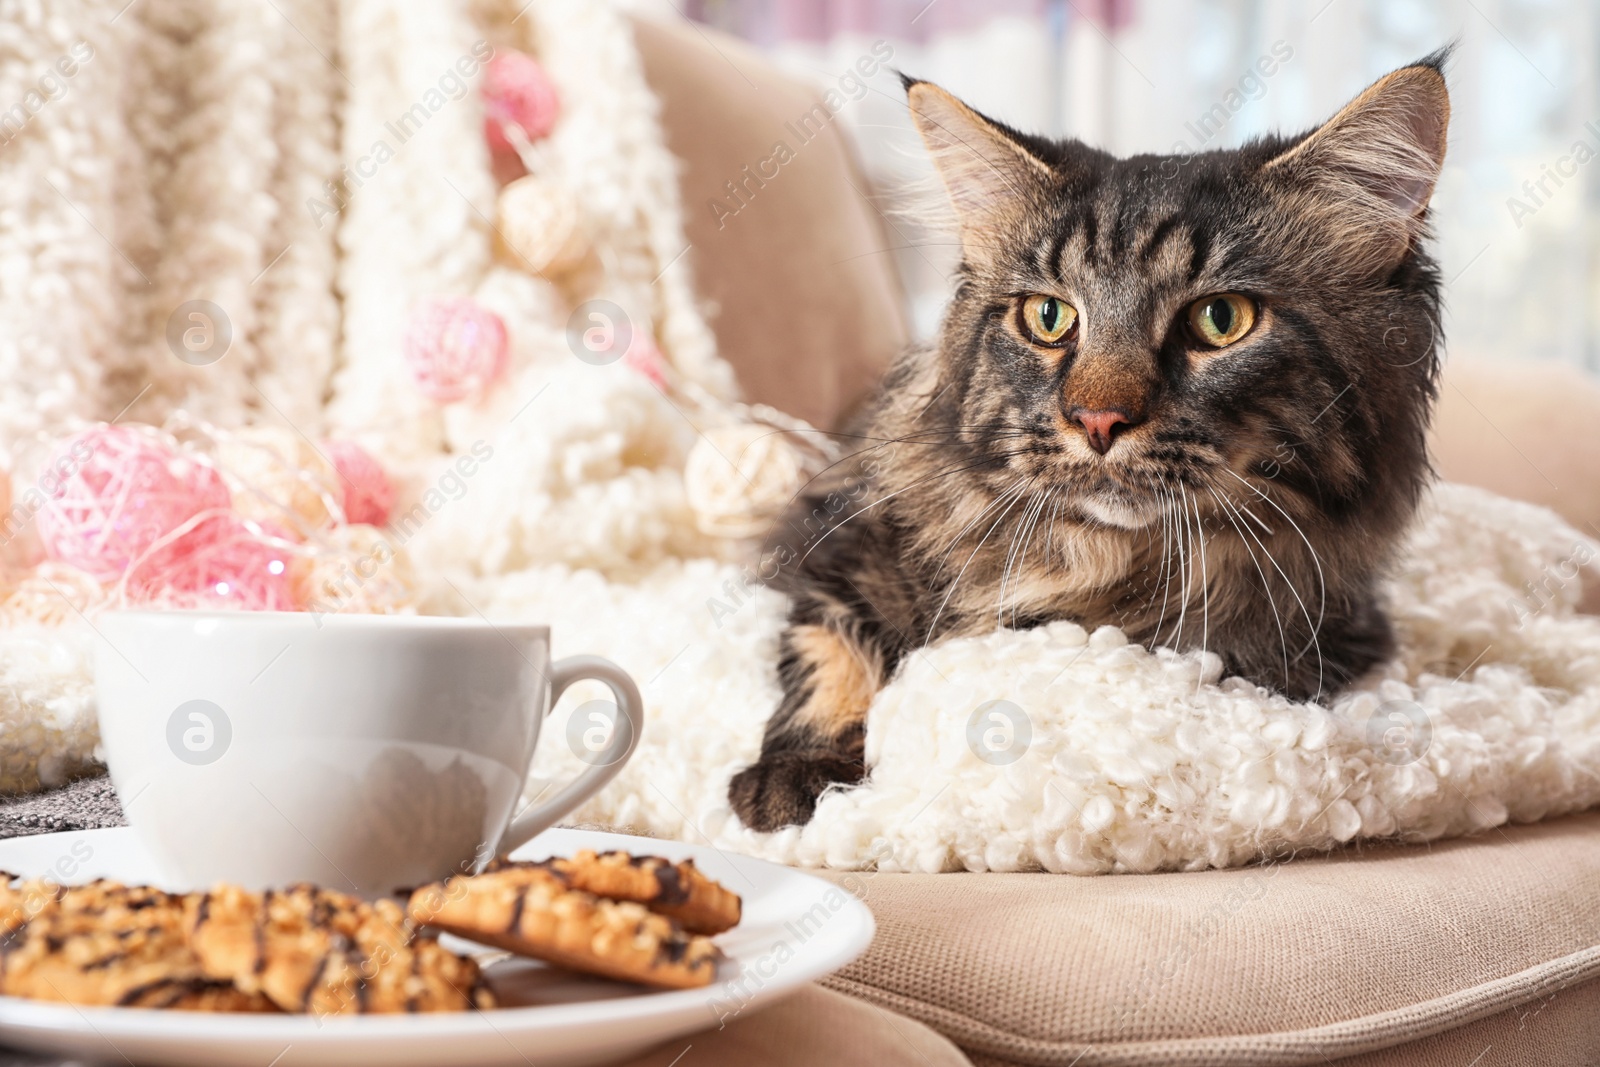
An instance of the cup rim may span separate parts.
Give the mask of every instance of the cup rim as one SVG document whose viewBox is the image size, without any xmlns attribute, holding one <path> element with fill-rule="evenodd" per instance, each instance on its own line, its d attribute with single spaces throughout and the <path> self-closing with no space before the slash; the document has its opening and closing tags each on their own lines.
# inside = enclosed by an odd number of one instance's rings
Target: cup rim
<svg viewBox="0 0 1600 1067">
<path fill-rule="evenodd" d="M 96 621 L 125 620 L 143 623 L 182 623 L 211 620 L 227 625 L 260 625 L 275 624 L 308 625 L 319 628 L 413 631 L 425 630 L 454 631 L 516 632 L 549 635 L 550 627 L 546 624 L 512 622 L 497 623 L 481 617 L 355 613 L 330 613 L 319 615 L 304 611 L 266 611 L 199 609 L 163 609 L 135 608 L 109 610 L 98 616 Z"/>
</svg>

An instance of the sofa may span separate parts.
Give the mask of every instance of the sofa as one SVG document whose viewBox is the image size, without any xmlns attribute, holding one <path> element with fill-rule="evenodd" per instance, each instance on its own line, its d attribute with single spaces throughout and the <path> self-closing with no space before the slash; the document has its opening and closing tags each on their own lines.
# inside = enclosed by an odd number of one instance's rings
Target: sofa
<svg viewBox="0 0 1600 1067">
<path fill-rule="evenodd" d="M 873 874 L 861 883 L 879 925 L 876 941 L 861 960 L 789 1000 L 633 1061 L 639 1065 L 788 1064 L 956 1065 L 1336 1065 L 1340 1067 L 1578 1065 L 1600 1061 L 1600 812 L 1427 845 L 1365 844 L 1330 854 L 1284 857 L 1244 869 L 1086 878 L 1044 874 Z M 744 164 L 764 156 L 786 117 L 806 111 L 818 94 L 739 42 L 685 23 L 640 19 L 634 30 L 680 172 L 697 288 L 713 312 L 712 326 L 747 395 L 828 427 L 841 423 L 909 338 L 904 295 L 888 252 L 896 239 L 838 127 L 831 127 L 730 221 L 707 208 Z M 1445 374 L 1433 450 L 1441 475 L 1554 507 L 1576 526 L 1600 534 L 1600 388 L 1577 371 L 1531 363 L 1451 366 Z"/>
</svg>

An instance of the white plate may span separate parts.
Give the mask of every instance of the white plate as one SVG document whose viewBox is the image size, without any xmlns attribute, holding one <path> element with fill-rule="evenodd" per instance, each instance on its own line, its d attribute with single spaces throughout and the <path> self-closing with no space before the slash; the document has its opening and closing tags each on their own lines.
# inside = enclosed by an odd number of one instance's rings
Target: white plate
<svg viewBox="0 0 1600 1067">
<path fill-rule="evenodd" d="M 540 1067 L 572 1067 L 618 1061 L 675 1037 L 706 1029 L 839 969 L 861 954 L 873 938 L 871 911 L 852 895 L 820 879 L 784 867 L 695 845 L 587 831 L 552 829 L 513 855 L 522 860 L 592 848 L 687 858 L 744 898 L 743 922 L 716 940 L 727 955 L 712 986 L 696 990 L 658 991 L 574 975 L 529 961 L 502 959 L 487 970 L 506 1007 L 487 1012 L 337 1017 L 226 1015 L 143 1009 L 87 1008 L 0 996 L 0 1043 L 92 1060 L 201 1067 L 459 1067 L 536 1064 Z M 51 834 L 0 841 L 0 870 L 76 883 L 102 876 L 132 883 L 158 884 L 148 858 L 130 829 L 109 829 Z"/>
</svg>

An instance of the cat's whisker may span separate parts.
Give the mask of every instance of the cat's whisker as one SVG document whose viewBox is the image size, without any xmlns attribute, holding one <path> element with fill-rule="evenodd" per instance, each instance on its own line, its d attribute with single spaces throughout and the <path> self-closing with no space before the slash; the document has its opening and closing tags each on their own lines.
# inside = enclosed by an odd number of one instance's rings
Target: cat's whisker
<svg viewBox="0 0 1600 1067">
<path fill-rule="evenodd" d="M 997 627 L 1003 627 L 1004 608 L 1006 591 L 1019 545 L 1019 539 L 1027 524 L 1027 520 L 1039 498 L 1031 497 L 1023 510 L 1022 521 L 1013 528 L 1011 532 L 997 593 Z"/>
<path fill-rule="evenodd" d="M 1179 563 L 1178 574 L 1180 585 L 1179 616 L 1172 645 L 1180 648 L 1191 595 L 1192 579 L 1192 535 L 1188 522 L 1188 513 L 1179 507 L 1178 497 L 1175 493 L 1172 498 L 1174 523 L 1177 533 Z M 1178 484 L 1181 491 L 1182 484 L 1179 478 Z"/>
<path fill-rule="evenodd" d="M 1055 491 L 1053 487 L 1046 489 L 1043 495 L 1038 498 L 1039 502 L 1025 530 L 1017 562 L 1017 572 L 1024 572 L 1028 551 L 1031 546 L 1044 511 Z M 1019 598 L 1014 598 L 1012 609 L 1012 622 L 1016 621 Z"/>
<path fill-rule="evenodd" d="M 1010 492 L 1025 482 L 1025 478 L 1020 478 L 994 497 L 965 525 L 953 537 L 942 555 L 933 576 L 936 581 L 943 572 L 951 555 L 970 531 L 993 509 L 1003 503 Z"/>
<path fill-rule="evenodd" d="M 1056 560 L 1055 539 L 1055 530 L 1060 508 L 1061 502 L 1058 498 L 1051 506 L 1050 518 L 1046 534 L 1045 551 L 1047 570 L 1055 565 Z"/>
<path fill-rule="evenodd" d="M 997 625 L 1004 626 L 1005 599 L 1006 591 L 1012 575 L 1023 569 L 1028 543 L 1039 517 L 1053 489 L 1041 496 L 1032 496 L 1019 525 L 1013 536 L 1001 582 L 997 602 Z M 1012 622 L 1017 620 L 1017 598 L 1014 597 L 1012 605 Z"/>
<path fill-rule="evenodd" d="M 1005 496 L 1011 496 L 1011 501 L 990 526 L 968 557 L 944 596 L 934 616 L 924 641 L 924 648 L 930 642 L 937 629 L 937 624 L 972 562 L 994 531 L 1024 495 L 1028 484 L 1026 480 L 1020 478 L 1013 488 L 1006 491 Z"/>
<path fill-rule="evenodd" d="M 1152 640 L 1152 645 L 1159 645 L 1168 620 L 1166 611 L 1173 597 L 1173 577 L 1178 571 L 1178 564 L 1173 556 L 1173 537 L 1177 535 L 1173 523 L 1173 494 L 1166 484 L 1166 479 L 1157 475 L 1162 486 L 1158 499 L 1162 508 L 1162 611 L 1155 619 L 1155 636 Z M 1155 593 L 1151 592 L 1150 601 L 1155 602 Z"/>
<path fill-rule="evenodd" d="M 1320 648 L 1319 637 L 1322 624 L 1326 616 L 1327 596 L 1327 587 L 1321 560 L 1313 544 L 1293 518 L 1261 488 L 1244 479 L 1230 469 L 1223 467 L 1229 474 L 1271 506 L 1290 524 L 1305 545 L 1317 572 L 1320 594 L 1320 600 L 1318 618 L 1312 626 L 1311 634 L 1306 646 L 1299 650 L 1295 658 L 1297 662 L 1315 646 L 1318 656 L 1318 691 L 1322 691 L 1324 662 Z"/>
<path fill-rule="evenodd" d="M 1275 536 L 1276 531 L 1243 502 L 1230 498 L 1235 508 L 1258 525 L 1267 537 Z"/>
<path fill-rule="evenodd" d="M 1050 523 L 1045 524 L 1045 553 L 1050 549 L 1050 534 L 1056 522 L 1056 486 L 1051 486 L 1050 490 L 1046 490 L 1045 497 L 1046 504 L 1050 504 Z M 1011 624 L 1016 625 L 1016 605 L 1012 605 L 1011 610 Z M 1045 556 L 1045 570 L 1050 569 L 1050 557 Z M 1045 513 L 1045 509 L 1041 506 L 1038 512 L 1042 518 Z M 1039 523 L 1034 523 L 1036 535 Z"/>
<path fill-rule="evenodd" d="M 799 567 L 824 540 L 853 520 L 870 510 L 899 495 L 926 483 L 946 477 L 950 477 L 992 462 L 996 457 L 985 457 L 984 459 L 967 466 L 948 469 L 915 481 L 868 504 L 852 513 L 817 539 L 794 566 Z M 1003 454 L 1001 458 L 1023 452 Z"/>
<path fill-rule="evenodd" d="M 828 464 L 805 481 L 793 495 L 788 503 L 791 508 L 796 501 L 803 497 L 813 484 L 830 474 L 840 466 L 864 454 L 892 446 L 899 443 L 923 443 L 908 441 L 917 434 L 893 438 L 878 438 L 861 435 L 828 434 L 828 436 L 848 436 L 863 440 L 869 440 L 879 442 L 843 456 Z M 988 462 L 1004 459 L 1024 452 L 1007 452 L 974 460 L 973 466 L 965 469 L 974 469 Z M 1008 433 L 987 439 L 982 443 L 990 443 L 1010 437 L 1029 436 L 1023 433 Z M 777 520 L 770 526 L 763 537 L 763 541 L 767 540 L 777 525 Z M 925 431 L 929 433 L 937 432 L 952 433 L 961 432 L 959 429 L 948 431 Z M 773 433 L 784 433 L 790 431 L 774 430 Z M 852 513 L 851 518 L 860 512 Z M 943 447 L 952 447 L 947 444 Z M 806 555 L 810 554 L 809 548 Z M 820 433 L 825 431 L 814 431 Z"/>
<path fill-rule="evenodd" d="M 1224 516 L 1237 533 L 1260 577 L 1280 636 L 1285 685 L 1290 682 L 1290 665 L 1286 631 L 1268 578 L 1248 540 L 1247 531 L 1236 516 L 1236 510 L 1224 494 L 1219 495 L 1216 488 L 1208 485 L 1207 489 L 1218 504 Z M 1252 531 L 1248 537 L 1255 539 Z M 1267 551 L 1263 544 L 1263 552 Z"/>
<path fill-rule="evenodd" d="M 1306 653 L 1314 649 L 1317 653 L 1320 691 L 1324 664 L 1319 637 L 1322 617 L 1321 613 L 1316 621 L 1312 619 L 1308 606 L 1295 584 L 1267 544 L 1258 541 L 1267 557 L 1295 599 L 1307 624 L 1309 631 L 1308 641 L 1291 656 L 1290 663 L 1297 663 L 1304 659 Z M 1319 583 L 1322 577 L 1321 566 L 1314 549 L 1302 532 L 1301 537 L 1318 569 Z M 1264 500 L 1283 513 L 1281 508 L 1269 498 L 1262 496 Z M 1248 488 L 1255 492 L 1256 487 L 1243 480 L 1239 479 Z M 1324 584 L 1322 590 L 1324 607 L 1326 600 L 1326 588 Z M 1284 512 L 1284 517 L 1293 524 L 1293 520 Z"/>
<path fill-rule="evenodd" d="M 1202 615 L 1202 633 L 1201 652 L 1203 656 L 1208 649 L 1209 629 L 1209 580 L 1204 527 L 1197 500 L 1192 499 L 1180 482 L 1180 489 L 1184 494 L 1186 507 L 1193 511 L 1201 571 Z M 1197 693 L 1199 684 L 1197 679 Z"/>
<path fill-rule="evenodd" d="M 1171 584 L 1174 572 L 1172 547 L 1173 529 L 1170 491 L 1166 484 L 1165 478 L 1158 475 L 1160 486 L 1157 496 L 1161 514 L 1162 536 L 1161 562 L 1162 568 L 1162 606 L 1157 618 L 1156 629 L 1152 639 L 1152 645 L 1160 645 L 1160 633 L 1166 627 L 1168 618 L 1167 611 L 1170 600 Z M 1155 596 L 1152 590 L 1151 603 Z"/>
</svg>

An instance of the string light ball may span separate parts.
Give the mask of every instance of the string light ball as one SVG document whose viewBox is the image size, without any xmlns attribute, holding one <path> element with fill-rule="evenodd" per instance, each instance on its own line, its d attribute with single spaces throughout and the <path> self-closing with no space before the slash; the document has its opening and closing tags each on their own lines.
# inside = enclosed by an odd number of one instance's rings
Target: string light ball
<svg viewBox="0 0 1600 1067">
<path fill-rule="evenodd" d="M 216 514 L 201 518 L 134 564 L 124 581 L 128 599 L 173 608 L 198 608 L 261 611 L 292 611 L 298 609 L 296 569 L 299 562 L 288 531 L 272 523 L 250 521 L 234 514 Z"/>
<path fill-rule="evenodd" d="M 17 586 L 0 605 L 0 624 L 10 627 L 25 624 L 59 626 L 87 612 L 107 599 L 102 584 L 88 573 L 72 565 L 53 561 L 45 561 L 21 579 Z"/>
<path fill-rule="evenodd" d="M 132 562 L 163 537 L 203 511 L 228 509 L 230 493 L 216 472 L 196 456 L 183 452 L 151 428 L 102 424 L 85 430 L 59 443 L 40 468 L 38 484 L 47 497 L 36 519 L 38 534 L 49 557 L 82 570 L 98 581 L 115 581 Z"/>
<path fill-rule="evenodd" d="M 309 440 L 289 428 L 255 425 L 218 438 L 215 449 L 216 462 L 232 478 L 234 507 L 242 517 L 271 523 L 302 532 L 333 524 L 333 505 L 338 505 L 342 496 L 337 471 Z"/>
<path fill-rule="evenodd" d="M 304 610 L 315 613 L 414 614 L 419 597 L 416 571 L 406 550 L 386 537 L 383 531 L 369 525 L 351 525 L 330 530 L 317 550 L 297 572 L 298 590 L 297 597 Z"/>
<path fill-rule="evenodd" d="M 560 110 L 559 99 L 554 85 L 541 64 L 527 54 L 513 50 L 502 50 L 492 58 L 487 67 L 482 85 L 485 113 L 485 135 L 490 148 L 497 153 L 516 151 L 504 129 L 509 123 L 519 127 L 529 141 L 538 140 L 548 135 L 555 126 Z"/>
<path fill-rule="evenodd" d="M 590 258 L 591 240 L 583 205 L 564 185 L 531 174 L 516 180 L 501 190 L 497 203 L 497 229 L 509 261 L 519 269 L 543 276 L 558 276 L 571 273 Z"/>
<path fill-rule="evenodd" d="M 503 374 L 508 361 L 507 329 L 500 317 L 468 296 L 433 297 L 422 301 L 412 310 L 403 338 L 404 355 L 418 389 L 438 403 L 453 403 L 480 394 Z"/>
<path fill-rule="evenodd" d="M 684 473 L 685 491 L 701 531 L 716 536 L 739 538 L 761 535 L 801 488 L 807 475 L 800 454 L 784 433 L 764 424 L 738 423 L 714 428 L 701 437 L 690 450 Z"/>
<path fill-rule="evenodd" d="M 380 527 L 386 524 L 394 503 L 394 490 L 384 470 L 368 452 L 355 442 L 339 439 L 322 441 L 321 452 L 332 464 L 338 476 L 342 492 L 345 520 L 348 524 Z"/>
</svg>

